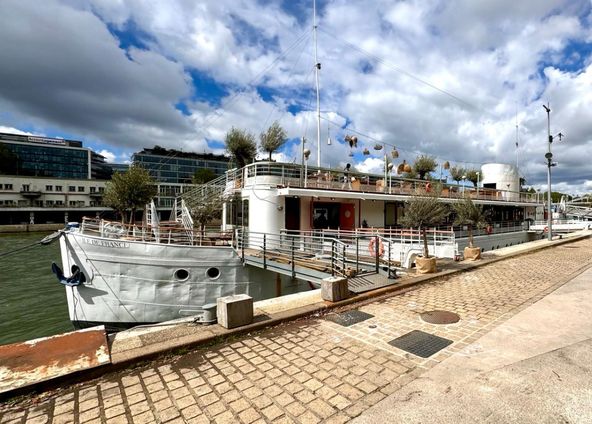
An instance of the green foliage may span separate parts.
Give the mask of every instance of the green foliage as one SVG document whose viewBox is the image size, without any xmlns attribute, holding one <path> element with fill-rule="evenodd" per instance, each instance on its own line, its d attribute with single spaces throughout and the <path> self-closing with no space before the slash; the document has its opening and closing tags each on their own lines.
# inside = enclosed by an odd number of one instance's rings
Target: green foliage
<svg viewBox="0 0 592 424">
<path fill-rule="evenodd" d="M 441 224 L 450 212 L 448 206 L 439 200 L 439 191 L 432 189 L 429 193 L 424 190 L 418 190 L 406 203 L 404 212 L 404 216 L 401 221 L 402 226 L 421 229 L 424 243 L 423 256 L 428 258 L 429 256 L 426 231 L 428 227 L 432 227 Z"/>
<path fill-rule="evenodd" d="M 0 144 L 0 174 L 9 175 L 18 175 L 18 164 L 19 160 L 16 154 L 15 154 L 7 147 L 3 144 Z"/>
<path fill-rule="evenodd" d="M 190 200 L 186 199 L 188 208 L 195 223 L 198 223 L 200 228 L 202 229 L 212 220 L 221 218 L 222 212 L 222 208 L 224 200 L 221 193 L 211 193 L 205 186 L 204 189 L 199 196 L 195 197 Z"/>
<path fill-rule="evenodd" d="M 449 171 L 452 179 L 457 182 L 457 184 L 462 180 L 463 174 L 464 176 L 466 171 L 463 167 L 453 166 L 455 167 L 451 167 Z"/>
<path fill-rule="evenodd" d="M 260 134 L 260 149 L 265 152 L 269 152 L 269 161 L 273 160 L 272 159 L 272 153 L 282 147 L 287 140 L 286 132 L 280 125 L 276 120 L 267 130 L 267 131 Z"/>
<path fill-rule="evenodd" d="M 216 178 L 218 176 L 217 175 L 212 169 L 208 168 L 199 168 L 194 174 L 192 178 L 192 183 L 195 184 L 204 184 Z"/>
<path fill-rule="evenodd" d="M 150 176 L 147 170 L 137 165 L 132 165 L 129 170 L 123 173 L 117 172 L 114 174 L 111 181 L 107 182 L 103 200 L 105 205 L 119 211 L 125 218 L 125 212 L 130 212 L 130 222 L 133 222 L 134 216 L 136 211 L 144 208 L 154 197 L 157 191 L 154 180 Z"/>
<path fill-rule="evenodd" d="M 435 158 L 425 155 L 419 155 L 415 160 L 413 165 L 413 169 L 418 175 L 420 179 L 424 179 L 426 175 L 434 171 L 438 165 Z"/>
<path fill-rule="evenodd" d="M 472 183 L 474 187 L 477 187 L 478 181 L 482 181 L 483 177 L 478 169 L 466 169 L 465 172 L 466 179 Z M 461 178 L 462 180 L 462 176 L 461 174 Z"/>
<path fill-rule="evenodd" d="M 464 199 L 459 202 L 452 205 L 454 211 L 456 215 L 454 222 L 454 225 L 467 225 L 468 229 L 469 247 L 473 248 L 473 234 L 472 232 L 473 228 L 484 228 L 487 224 L 487 222 L 484 211 L 482 206 L 475 204 L 469 196 L 465 196 Z"/>
<path fill-rule="evenodd" d="M 245 130 L 238 129 L 233 127 L 226 135 L 225 139 L 226 149 L 230 154 L 237 167 L 241 168 L 250 163 L 253 162 L 256 156 L 257 150 L 255 138 L 252 134 Z"/>
</svg>

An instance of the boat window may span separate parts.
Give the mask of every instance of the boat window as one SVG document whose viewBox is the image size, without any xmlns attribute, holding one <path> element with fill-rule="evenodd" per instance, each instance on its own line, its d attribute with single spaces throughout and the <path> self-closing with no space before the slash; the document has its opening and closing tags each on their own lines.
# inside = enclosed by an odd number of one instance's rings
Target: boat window
<svg viewBox="0 0 592 424">
<path fill-rule="evenodd" d="M 220 275 L 220 271 L 219 269 L 215 267 L 211 267 L 206 271 L 206 275 L 211 279 L 215 279 L 219 277 Z"/>
<path fill-rule="evenodd" d="M 189 273 L 188 270 L 184 269 L 179 269 L 175 271 L 174 276 L 177 280 L 183 281 L 187 279 L 189 277 Z"/>
</svg>

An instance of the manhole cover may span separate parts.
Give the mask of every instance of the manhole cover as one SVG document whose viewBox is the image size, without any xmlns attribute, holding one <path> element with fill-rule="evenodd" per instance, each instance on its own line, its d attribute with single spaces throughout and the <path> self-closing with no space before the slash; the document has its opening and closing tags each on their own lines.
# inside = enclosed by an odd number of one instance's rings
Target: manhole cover
<svg viewBox="0 0 592 424">
<path fill-rule="evenodd" d="M 423 358 L 428 358 L 454 342 L 451 340 L 447 339 L 427 333 L 417 330 L 415 330 L 389 342 L 388 344 Z"/>
<path fill-rule="evenodd" d="M 458 322 L 460 318 L 458 314 L 452 312 L 440 310 L 436 310 L 425 312 L 420 315 L 422 320 L 429 323 L 434 324 L 450 324 Z"/>
<path fill-rule="evenodd" d="M 327 316 L 327 320 L 328 320 L 347 327 L 374 317 L 375 316 L 358 310 L 353 310 L 345 312 L 339 314 Z"/>
</svg>

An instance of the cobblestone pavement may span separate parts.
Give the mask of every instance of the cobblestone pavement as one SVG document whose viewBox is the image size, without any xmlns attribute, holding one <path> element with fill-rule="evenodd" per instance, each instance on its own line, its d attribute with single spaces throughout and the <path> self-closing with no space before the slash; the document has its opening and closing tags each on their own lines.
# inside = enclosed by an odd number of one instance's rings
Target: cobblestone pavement
<svg viewBox="0 0 592 424">
<path fill-rule="evenodd" d="M 592 239 L 572 243 L 505 260 L 426 284 L 413 291 L 368 303 L 358 308 L 374 317 L 346 328 L 321 317 L 307 319 L 244 336 L 220 345 L 166 358 L 58 391 L 0 406 L 0 423 L 92 423 L 203 422 L 232 423 L 295 422 L 302 423 L 345 423 L 450 355 L 471 355 L 474 341 L 492 328 L 562 285 L 570 275 L 585 265 L 591 265 Z M 450 339 L 454 343 L 428 359 L 420 358 L 391 346 L 387 342 L 412 330 L 421 330 Z M 422 322 L 418 313 L 432 310 L 445 310 L 459 313 L 461 322 L 448 325 L 435 325 Z"/>
</svg>

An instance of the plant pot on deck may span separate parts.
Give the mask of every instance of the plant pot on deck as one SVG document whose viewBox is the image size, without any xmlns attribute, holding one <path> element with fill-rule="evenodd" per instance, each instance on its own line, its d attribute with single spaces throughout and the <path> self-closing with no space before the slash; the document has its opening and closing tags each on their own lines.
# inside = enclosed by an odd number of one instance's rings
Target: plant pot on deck
<svg viewBox="0 0 592 424">
<path fill-rule="evenodd" d="M 422 256 L 418 256 L 415 260 L 416 268 L 416 273 L 421 274 L 436 273 L 436 258 L 432 257 L 426 258 Z"/>
<path fill-rule="evenodd" d="M 481 259 L 481 248 L 479 247 L 466 247 L 465 246 L 463 255 L 465 260 L 472 260 L 472 261 Z"/>
</svg>

